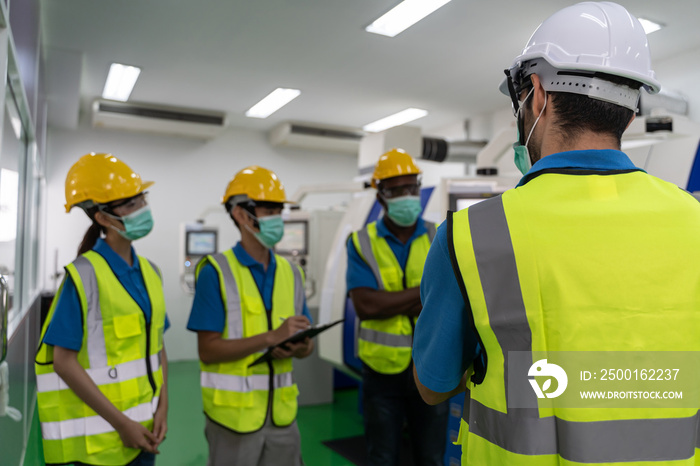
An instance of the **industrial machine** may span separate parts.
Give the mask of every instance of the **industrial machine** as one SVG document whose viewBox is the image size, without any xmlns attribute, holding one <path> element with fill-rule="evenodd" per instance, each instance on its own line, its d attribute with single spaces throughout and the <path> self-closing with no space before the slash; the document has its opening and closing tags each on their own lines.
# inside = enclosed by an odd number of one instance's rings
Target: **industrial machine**
<svg viewBox="0 0 700 466">
<path fill-rule="evenodd" d="M 195 223 L 187 223 L 181 225 L 180 269 L 181 285 L 184 291 L 189 294 L 194 294 L 195 286 L 195 277 L 196 265 L 204 256 L 218 252 L 218 229 L 214 227 L 204 225 L 203 221 L 199 221 Z"/>
</svg>

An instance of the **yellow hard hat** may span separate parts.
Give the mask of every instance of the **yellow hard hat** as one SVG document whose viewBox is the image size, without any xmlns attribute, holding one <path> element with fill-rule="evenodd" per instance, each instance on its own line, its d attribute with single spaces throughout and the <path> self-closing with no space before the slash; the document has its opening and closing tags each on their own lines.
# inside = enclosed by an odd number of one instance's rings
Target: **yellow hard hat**
<svg viewBox="0 0 700 466">
<path fill-rule="evenodd" d="M 65 184 L 66 212 L 70 211 L 72 207 L 86 201 L 91 201 L 97 204 L 102 204 L 135 196 L 142 192 L 155 183 L 150 181 L 146 182 L 126 164 L 110 154 L 104 153 L 90 153 L 83 156 L 72 166 L 67 175 Z"/>
<path fill-rule="evenodd" d="M 279 203 L 294 203 L 287 199 L 284 187 L 275 173 L 265 168 L 253 165 L 243 169 L 236 174 L 233 179 L 229 182 L 222 200 L 223 205 L 233 196 L 245 195 L 249 199 L 256 201 L 272 202 Z"/>
<path fill-rule="evenodd" d="M 411 156 L 401 149 L 394 148 L 381 156 L 376 165 L 371 181 L 371 187 L 376 188 L 379 181 L 390 178 L 407 175 L 417 175 L 422 172 L 417 166 Z"/>
</svg>

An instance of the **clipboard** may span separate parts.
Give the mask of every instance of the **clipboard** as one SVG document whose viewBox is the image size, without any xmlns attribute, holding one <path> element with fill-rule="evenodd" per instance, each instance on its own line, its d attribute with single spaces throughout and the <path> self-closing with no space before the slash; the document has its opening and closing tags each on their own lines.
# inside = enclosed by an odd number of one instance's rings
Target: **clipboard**
<svg viewBox="0 0 700 466">
<path fill-rule="evenodd" d="M 313 326 L 304 331 L 300 331 L 289 337 L 274 347 L 270 347 L 267 351 L 247 366 L 249 367 L 272 360 L 272 351 L 274 348 L 283 346 L 289 343 L 296 343 L 301 341 L 308 337 L 308 338 L 312 338 L 326 330 L 344 321 L 344 319 L 340 319 L 333 322 L 325 324 L 321 324 Z"/>
</svg>

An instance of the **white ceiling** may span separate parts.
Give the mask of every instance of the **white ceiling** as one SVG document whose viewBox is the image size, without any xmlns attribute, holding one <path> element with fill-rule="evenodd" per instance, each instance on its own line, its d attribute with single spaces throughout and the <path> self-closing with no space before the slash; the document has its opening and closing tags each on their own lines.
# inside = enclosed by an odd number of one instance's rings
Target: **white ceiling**
<svg viewBox="0 0 700 466">
<path fill-rule="evenodd" d="M 129 100 L 223 111 L 228 114 L 230 125 L 265 130 L 283 120 L 293 120 L 358 127 L 408 107 L 425 108 L 430 115 L 413 123 L 427 134 L 479 114 L 507 108 L 510 102 L 496 90 L 504 71 L 542 20 L 564 6 L 577 2 L 557 0 L 454 0 L 393 39 L 368 33 L 363 28 L 400 1 L 391 0 L 42 0 L 42 33 L 48 64 L 48 96 L 56 109 L 77 109 L 77 91 L 83 108 L 100 95 L 111 61 L 142 67 L 142 74 Z M 631 13 L 665 23 L 667 27 L 648 36 L 654 60 L 660 60 L 700 47 L 700 0 L 622 0 Z M 300 88 L 302 95 L 264 121 L 245 117 L 243 112 L 277 87 Z M 72 53 L 83 60 L 53 59 Z M 63 121 L 71 121 L 71 115 L 63 115 Z"/>
</svg>

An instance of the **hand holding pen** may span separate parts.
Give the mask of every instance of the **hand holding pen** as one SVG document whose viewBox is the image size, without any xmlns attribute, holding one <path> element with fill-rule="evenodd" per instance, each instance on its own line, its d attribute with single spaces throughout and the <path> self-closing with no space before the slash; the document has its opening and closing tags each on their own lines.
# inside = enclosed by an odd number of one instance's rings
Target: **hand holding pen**
<svg viewBox="0 0 700 466">
<path fill-rule="evenodd" d="M 286 319 L 282 318 L 279 319 L 285 321 L 276 329 L 274 331 L 276 335 L 276 341 L 279 343 L 299 332 L 307 329 L 311 326 L 309 321 L 304 315 L 295 315 Z"/>
</svg>

